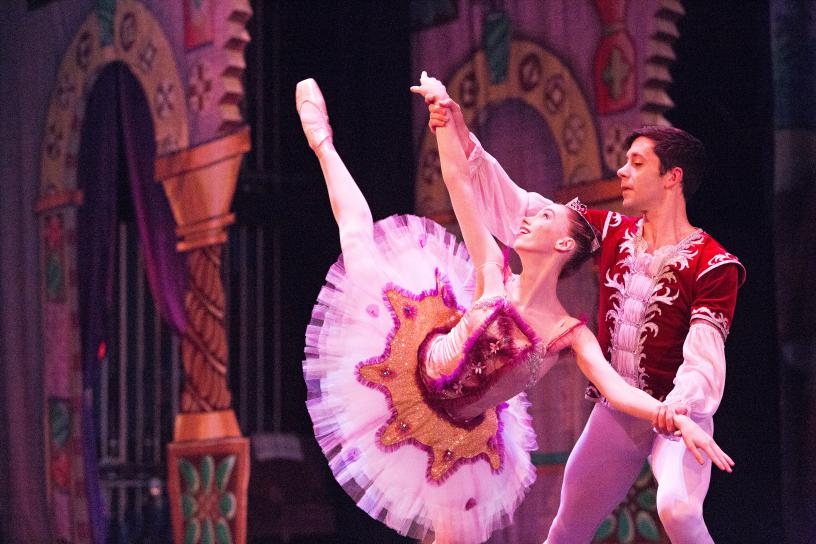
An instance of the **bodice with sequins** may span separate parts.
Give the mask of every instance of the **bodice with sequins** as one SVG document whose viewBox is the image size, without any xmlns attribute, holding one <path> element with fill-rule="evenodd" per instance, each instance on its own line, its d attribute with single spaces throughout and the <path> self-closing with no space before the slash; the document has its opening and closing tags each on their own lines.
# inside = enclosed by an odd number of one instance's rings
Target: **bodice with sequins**
<svg viewBox="0 0 816 544">
<path fill-rule="evenodd" d="M 477 303 L 471 310 L 490 310 L 489 314 L 485 321 L 470 337 L 465 345 L 461 361 L 453 372 L 439 379 L 434 379 L 424 372 L 424 365 L 420 364 L 418 370 L 421 380 L 424 384 L 430 403 L 454 419 L 467 420 L 474 418 L 534 385 L 556 362 L 560 351 L 566 344 L 561 341 L 581 324 L 575 324 L 549 342 L 543 342 L 506 297 L 495 297 Z M 442 332 L 429 334 L 429 340 Z"/>
</svg>

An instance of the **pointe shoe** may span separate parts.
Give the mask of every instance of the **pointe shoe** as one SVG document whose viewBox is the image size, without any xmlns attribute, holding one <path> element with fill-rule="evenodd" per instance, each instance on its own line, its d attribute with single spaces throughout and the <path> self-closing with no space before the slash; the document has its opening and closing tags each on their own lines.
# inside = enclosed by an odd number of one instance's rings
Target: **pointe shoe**
<svg viewBox="0 0 816 544">
<path fill-rule="evenodd" d="M 299 82 L 296 86 L 296 108 L 300 117 L 303 129 L 310 147 L 316 152 L 321 144 L 332 137 L 332 130 L 329 124 L 327 110 L 323 96 L 315 80 L 311 78 Z M 303 111 L 303 106 L 308 103 L 314 106 Z"/>
</svg>

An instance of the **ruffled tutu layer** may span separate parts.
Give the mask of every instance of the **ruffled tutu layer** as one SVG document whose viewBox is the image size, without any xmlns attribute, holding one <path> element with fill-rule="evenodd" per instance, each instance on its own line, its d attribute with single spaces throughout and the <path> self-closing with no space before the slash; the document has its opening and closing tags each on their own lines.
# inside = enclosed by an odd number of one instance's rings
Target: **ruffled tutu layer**
<svg viewBox="0 0 816 544">
<path fill-rule="evenodd" d="M 329 270 L 307 329 L 303 368 L 308 390 L 307 404 L 317 439 L 337 480 L 364 511 L 402 534 L 420 539 L 432 531 L 437 542 L 477 543 L 486 540 L 493 531 L 507 524 L 535 477 L 529 452 L 537 447 L 523 393 L 487 413 L 482 422 L 466 428 L 455 424 L 435 411 L 418 390 L 416 347 L 424 338 L 415 338 L 417 332 L 436 323 L 454 323 L 459 311 L 471 304 L 473 271 L 464 246 L 442 227 L 430 220 L 413 216 L 393 216 L 374 224 L 374 245 L 354 255 L 366 255 L 367 262 L 348 273 L 341 257 Z"/>
</svg>

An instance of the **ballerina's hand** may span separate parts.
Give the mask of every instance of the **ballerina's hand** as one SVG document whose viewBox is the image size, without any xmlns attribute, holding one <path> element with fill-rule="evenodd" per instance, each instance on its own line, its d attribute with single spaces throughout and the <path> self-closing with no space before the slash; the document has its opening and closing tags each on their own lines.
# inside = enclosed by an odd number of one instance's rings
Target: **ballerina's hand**
<svg viewBox="0 0 816 544">
<path fill-rule="evenodd" d="M 438 79 L 428 76 L 426 71 L 423 71 L 420 77 L 420 85 L 410 87 L 411 92 L 413 92 L 422 96 L 427 104 L 431 104 L 440 101 L 448 99 L 448 95 L 445 86 Z"/>
<path fill-rule="evenodd" d="M 701 428 L 692 420 L 686 416 L 681 415 L 677 415 L 675 419 L 679 429 L 675 434 L 681 436 L 688 450 L 692 453 L 699 464 L 704 464 L 704 459 L 700 451 L 703 450 L 706 454 L 717 467 L 727 472 L 732 472 L 731 468 L 735 463 L 719 446 L 710 435 Z"/>
</svg>

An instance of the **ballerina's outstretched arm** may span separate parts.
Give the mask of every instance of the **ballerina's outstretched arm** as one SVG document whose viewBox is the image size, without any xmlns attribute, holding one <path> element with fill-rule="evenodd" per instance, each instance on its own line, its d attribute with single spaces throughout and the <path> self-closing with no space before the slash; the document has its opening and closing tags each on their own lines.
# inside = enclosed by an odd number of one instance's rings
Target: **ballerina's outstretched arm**
<svg viewBox="0 0 816 544">
<path fill-rule="evenodd" d="M 318 158 L 324 177 L 334 217 L 338 225 L 341 247 L 347 272 L 350 276 L 360 278 L 371 264 L 367 257 L 373 238 L 373 219 L 365 198 L 333 145 L 331 128 L 329 124 L 325 102 L 315 80 L 308 79 L 298 83 L 296 90 L 296 105 L 307 140 Z"/>
<path fill-rule="evenodd" d="M 469 171 L 466 158 L 454 126 L 440 127 L 436 132 L 442 173 L 463 238 L 475 268 L 476 286 L 474 301 L 504 295 L 503 254 L 474 207 L 472 191 L 469 182 Z M 490 307 L 475 306 L 469 310 L 449 333 L 436 337 L 429 346 L 424 363 L 429 376 L 436 379 L 443 375 L 449 375 L 461 359 L 466 341 L 493 311 Z M 411 91 L 424 96 L 431 92 L 440 99 L 445 99 L 447 95 L 441 82 L 423 72 L 418 86 L 412 87 Z"/>
<path fill-rule="evenodd" d="M 576 360 L 581 371 L 601 392 L 613 407 L 627 414 L 654 422 L 661 403 L 647 393 L 626 383 L 620 375 L 615 372 L 605 359 L 596 338 L 588 328 L 580 327 L 572 337 L 572 347 L 576 354 Z M 705 463 L 700 450 L 706 453 L 713 463 L 722 470 L 730 472 L 734 462 L 719 446 L 712 437 L 687 416 L 677 414 L 674 418 L 686 447 L 700 464 Z"/>
<path fill-rule="evenodd" d="M 436 129 L 436 134 L 443 179 L 451 199 L 452 206 L 462 233 L 463 238 L 476 270 L 477 289 L 475 299 L 504 294 L 503 254 L 478 213 L 474 204 L 475 199 L 469 181 L 469 169 L 455 123 Z M 424 96 L 431 94 L 438 100 L 445 100 L 447 95 L 444 85 L 435 78 L 429 77 L 423 70 L 420 80 L 420 86 L 411 87 L 411 91 Z"/>
</svg>

